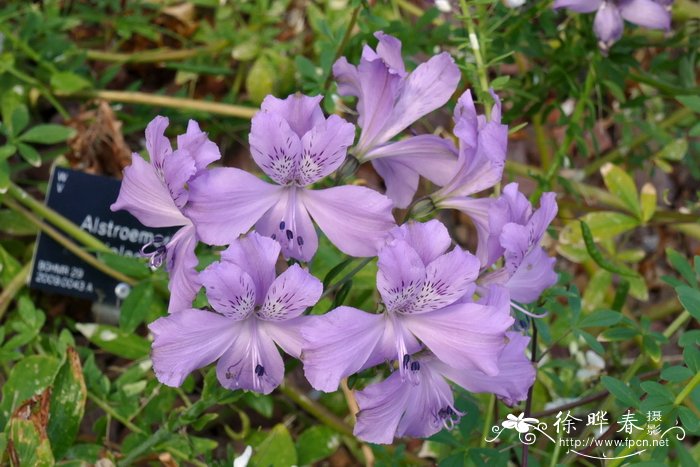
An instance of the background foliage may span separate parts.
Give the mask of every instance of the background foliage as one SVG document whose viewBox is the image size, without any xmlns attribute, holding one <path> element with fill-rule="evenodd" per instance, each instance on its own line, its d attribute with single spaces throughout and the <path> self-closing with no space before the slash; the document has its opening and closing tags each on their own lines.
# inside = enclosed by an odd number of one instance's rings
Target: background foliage
<svg viewBox="0 0 700 467">
<path fill-rule="evenodd" d="M 129 161 L 130 148 L 141 148 L 144 125 L 158 113 L 170 116 L 173 135 L 194 117 L 221 147 L 225 164 L 251 168 L 246 144 L 250 118 L 265 94 L 324 94 L 326 111 L 346 111 L 330 79 L 330 66 L 343 53 L 354 63 L 377 29 L 401 38 L 405 55 L 419 62 L 439 50 L 450 50 L 463 71 L 463 82 L 482 102 L 491 86 L 501 95 L 511 132 L 506 181 L 516 180 L 535 200 L 542 191 L 556 190 L 561 208 L 547 248 L 559 255 L 560 279 L 534 310 L 549 315 L 536 321 L 538 376 L 529 405 L 530 414 L 549 421 L 562 406 L 585 419 L 585 413 L 661 410 L 667 426 L 680 422 L 688 436 L 629 460 L 698 466 L 700 423 L 700 258 L 697 190 L 700 185 L 700 89 L 698 85 L 698 4 L 689 0 L 676 1 L 672 33 L 626 27 L 625 36 L 603 57 L 592 32 L 593 16 L 552 11 L 549 1 L 530 2 L 513 10 L 494 0 L 453 3 L 451 13 L 442 13 L 428 1 L 289 0 L 233 1 L 205 0 L 178 1 L 48 0 L 41 2 L 9 1 L 0 6 L 0 238 L 0 432 L 1 463 L 28 465 L 140 464 L 227 465 L 249 445 L 254 447 L 251 465 L 350 465 L 374 462 L 378 465 L 439 464 L 445 466 L 522 463 L 525 450 L 513 435 L 496 444 L 483 441 L 493 424 L 525 408 L 510 409 L 488 396 L 459 393 L 457 406 L 468 414 L 452 432 L 441 432 L 428 441 L 406 440 L 390 447 L 362 446 L 351 435 L 352 417 L 343 393 L 325 395 L 308 390 L 299 367 L 288 366 L 286 384 L 270 396 L 222 390 L 211 369 L 192 375 L 179 390 L 160 385 L 152 374 L 145 324 L 165 313 L 165 272 L 150 272 L 143 262 L 115 257 L 108 249 L 32 199 L 42 199 L 53 164 L 117 176 Z M 37 231 L 50 229 L 50 224 L 60 228 L 59 237 L 134 286 L 117 324 L 96 324 L 87 302 L 30 291 L 25 286 Z M 348 259 L 324 241 L 311 267 L 330 290 L 315 311 L 343 304 L 368 308 L 375 304 L 374 263 Z M 593 464 L 542 441 L 529 448 L 531 465 Z M 472 227 L 459 214 L 441 213 L 459 243 L 474 248 Z M 420 131 L 449 132 L 449 112 L 426 118 Z M 378 177 L 366 166 L 359 172 L 360 182 L 382 189 Z M 467 36 L 471 31 L 481 47 L 479 60 Z M 215 251 L 201 250 L 202 265 L 215 259 Z M 364 386 L 361 376 L 349 381 L 350 386 Z M 608 454 L 624 455 L 624 446 Z"/>
</svg>

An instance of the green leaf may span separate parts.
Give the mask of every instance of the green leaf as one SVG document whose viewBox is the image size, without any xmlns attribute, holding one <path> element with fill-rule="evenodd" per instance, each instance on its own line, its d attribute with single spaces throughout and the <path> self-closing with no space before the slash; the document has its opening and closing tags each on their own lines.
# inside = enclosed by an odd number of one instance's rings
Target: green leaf
<svg viewBox="0 0 700 467">
<path fill-rule="evenodd" d="M 42 392 L 52 383 L 59 368 L 60 361 L 56 357 L 33 355 L 24 358 L 17 362 L 11 370 L 8 378 L 2 386 L 2 400 L 0 404 L 0 430 L 4 427 L 11 414 L 21 403 Z"/>
<path fill-rule="evenodd" d="M 607 211 L 600 211 L 587 214 L 579 219 L 588 225 L 596 242 L 611 239 L 638 226 L 640 221 L 625 214 Z M 559 242 L 565 244 L 583 244 L 583 238 L 581 233 L 579 221 L 574 220 L 568 223 L 561 232 L 559 238 Z"/>
<path fill-rule="evenodd" d="M 688 368 L 684 366 L 677 366 L 679 365 L 665 368 L 660 375 L 662 379 L 671 382 L 681 382 L 687 380 L 693 376 L 693 372 Z"/>
<path fill-rule="evenodd" d="M 600 169 L 605 185 L 611 193 L 619 198 L 632 214 L 641 220 L 641 209 L 637 193 L 637 189 L 633 179 L 626 171 L 610 163 L 606 163 Z"/>
<path fill-rule="evenodd" d="M 700 428 L 700 419 L 689 408 L 681 405 L 678 409 L 678 413 L 682 427 L 691 432 L 697 432 Z"/>
<path fill-rule="evenodd" d="M 683 353 L 684 361 L 690 370 L 696 372 L 700 372 L 700 351 L 697 346 L 693 345 L 688 345 L 685 349 Z"/>
<path fill-rule="evenodd" d="M 120 309 L 119 324 L 122 329 L 127 332 L 133 332 L 144 321 L 147 316 L 152 303 L 154 295 L 153 282 L 147 281 L 138 284 L 131 289 L 131 291 L 124 301 Z"/>
<path fill-rule="evenodd" d="M 7 159 L 13 155 L 17 152 L 17 148 L 13 145 L 8 144 L 1 147 L 0 148 L 0 160 L 4 160 Z"/>
<path fill-rule="evenodd" d="M 282 424 L 276 424 L 270 431 L 267 437 L 261 442 L 251 460 L 251 465 L 257 467 L 286 467 L 297 464 L 297 454 L 293 440 L 286 427 Z"/>
<path fill-rule="evenodd" d="M 688 143 L 685 138 L 681 138 L 675 140 L 667 145 L 660 151 L 654 155 L 654 159 L 657 159 L 669 161 L 678 161 L 682 160 L 685 155 L 688 151 Z"/>
<path fill-rule="evenodd" d="M 674 396 L 672 392 L 665 386 L 657 382 L 653 381 L 645 381 L 640 383 L 640 387 L 647 393 L 652 396 L 656 396 L 663 399 L 667 400 L 669 402 L 673 402 Z"/>
<path fill-rule="evenodd" d="M 263 55 L 256 59 L 249 71 L 246 80 L 246 87 L 249 99 L 254 103 L 259 104 L 265 97 L 273 92 L 275 69 L 269 59 Z"/>
<path fill-rule="evenodd" d="M 684 96 L 676 96 L 676 99 L 680 102 L 686 107 L 697 113 L 700 113 L 700 96 L 694 95 L 686 95 Z"/>
<path fill-rule="evenodd" d="M 320 425 L 316 425 L 309 428 L 302 433 L 298 438 L 296 443 L 299 465 L 309 465 L 326 458 L 333 454 L 337 450 L 340 445 L 340 437 L 338 433 L 328 427 Z"/>
<path fill-rule="evenodd" d="M 641 213 L 641 218 L 644 223 L 648 222 L 653 216 L 656 210 L 657 206 L 657 193 L 656 189 L 653 184 L 649 183 L 645 183 L 642 188 L 640 195 Z"/>
<path fill-rule="evenodd" d="M 51 75 L 50 82 L 51 87 L 56 91 L 67 93 L 72 93 L 89 88 L 92 86 L 91 82 L 79 75 L 75 73 L 67 71 L 62 72 L 57 72 Z"/>
<path fill-rule="evenodd" d="M 45 467 L 53 467 L 55 460 L 52 452 L 50 443 L 43 428 L 39 426 L 32 420 L 27 420 L 20 418 L 13 418 L 10 423 L 9 434 L 9 438 L 12 442 L 13 457 L 17 459 L 20 466 Z"/>
<path fill-rule="evenodd" d="M 10 168 L 7 159 L 0 159 L 0 193 L 6 193 L 9 187 L 10 181 Z"/>
<path fill-rule="evenodd" d="M 9 123 L 9 128 L 10 132 L 13 136 L 17 136 L 22 130 L 24 130 L 29 123 L 29 114 L 26 106 L 20 103 L 13 109 L 11 115 L 11 119 Z"/>
<path fill-rule="evenodd" d="M 40 167 L 42 163 L 41 156 L 37 150 L 31 146 L 23 143 L 18 143 L 17 147 L 22 158 L 31 165 L 35 167 Z"/>
<path fill-rule="evenodd" d="M 274 406 L 273 400 L 270 396 L 266 395 L 259 394 L 254 392 L 246 392 L 242 399 L 247 405 L 266 418 L 272 417 Z"/>
<path fill-rule="evenodd" d="M 122 330 L 116 327 L 107 325 L 101 325 L 93 323 L 79 323 L 75 326 L 89 341 L 108 352 L 121 357 L 134 360 L 146 357 L 150 351 L 150 345 L 148 341 L 142 337 Z"/>
<path fill-rule="evenodd" d="M 697 281 L 696 273 L 688 260 L 681 254 L 677 251 L 671 248 L 667 248 L 666 253 L 667 259 L 669 263 L 683 278 L 689 285 L 693 286 Z"/>
<path fill-rule="evenodd" d="M 58 459 L 62 458 L 75 441 L 84 414 L 87 394 L 82 368 L 78 354 L 73 348 L 68 348 L 65 362 L 59 371 L 55 379 L 51 396 L 51 410 L 47 430 L 54 456 Z"/>
<path fill-rule="evenodd" d="M 607 292 L 611 284 L 612 278 L 612 273 L 601 268 L 595 271 L 591 277 L 582 297 L 585 311 L 590 312 L 602 306 L 605 300 Z"/>
<path fill-rule="evenodd" d="M 37 227 L 29 221 L 28 221 L 26 217 L 15 211 L 9 210 L 0 210 L 0 224 L 3 226 L 2 231 L 10 235 L 25 236 L 34 235 L 37 233 Z"/>
<path fill-rule="evenodd" d="M 98 256 L 105 264 L 130 277 L 138 279 L 144 279 L 151 276 L 151 272 L 143 258 L 124 256 L 114 253 L 99 253 Z"/>
<path fill-rule="evenodd" d="M 675 288 L 679 299 L 683 306 L 695 319 L 700 321 L 700 290 L 691 288 L 690 286 L 682 285 Z"/>
<path fill-rule="evenodd" d="M 604 387 L 618 400 L 624 405 L 628 406 L 637 407 L 639 406 L 639 399 L 634 395 L 634 391 L 626 384 L 618 379 L 608 376 L 602 376 L 601 381 Z"/>
<path fill-rule="evenodd" d="M 75 134 L 75 130 L 69 127 L 53 124 L 41 124 L 33 127 L 19 137 L 19 140 L 26 142 L 44 144 L 53 144 L 65 141 Z"/>
<path fill-rule="evenodd" d="M 594 327 L 603 327 L 616 324 L 621 321 L 623 315 L 619 312 L 610 310 L 599 310 L 583 318 L 580 323 L 579 326 L 583 328 Z"/>
</svg>

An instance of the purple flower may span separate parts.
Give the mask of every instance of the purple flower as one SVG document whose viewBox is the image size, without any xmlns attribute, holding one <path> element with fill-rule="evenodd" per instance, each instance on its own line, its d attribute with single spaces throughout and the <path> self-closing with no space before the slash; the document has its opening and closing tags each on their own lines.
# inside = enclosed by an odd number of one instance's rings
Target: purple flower
<svg viewBox="0 0 700 467">
<path fill-rule="evenodd" d="M 178 149 L 174 151 L 164 133 L 169 123 L 168 118 L 157 116 L 146 128 L 146 146 L 150 159 L 150 165 L 137 153 L 132 154 L 132 164 L 124 170 L 124 177 L 118 198 L 111 206 L 112 211 L 127 210 L 143 224 L 150 227 L 162 227 L 183 226 L 164 247 L 158 246 L 151 255 L 151 266 L 158 266 L 165 260 L 170 277 L 169 287 L 171 292 L 169 307 L 170 312 L 190 307 L 199 287 L 195 268 L 198 262 L 194 251 L 198 241 L 191 221 L 182 211 L 190 196 L 186 186 L 203 172 L 208 164 L 220 158 L 220 152 L 217 146 L 207 138 L 195 121 L 190 120 L 186 133 L 177 137 Z"/>
<path fill-rule="evenodd" d="M 481 279 L 480 284 L 501 284 L 509 290 L 511 299 L 524 303 L 530 303 L 538 299 L 542 291 L 556 283 L 557 275 L 554 269 L 555 258 L 548 256 L 540 244 L 547 228 L 557 214 L 556 193 L 543 193 L 540 202 L 540 208 L 533 212 L 532 206 L 523 194 L 519 192 L 517 183 L 512 183 L 504 187 L 502 196 L 495 202 L 489 221 L 491 228 L 489 240 L 498 239 L 497 253 L 505 256 L 505 267 L 487 274 Z"/>
<path fill-rule="evenodd" d="M 601 42 L 601 48 L 606 49 L 621 38 L 624 27 L 623 19 L 645 28 L 670 30 L 671 14 L 666 8 L 669 2 L 649 0 L 555 0 L 553 8 L 566 8 L 581 13 L 588 13 L 596 11 L 594 23 L 594 32 Z"/>
<path fill-rule="evenodd" d="M 508 341 L 498 361 L 499 373 L 492 377 L 475 368 L 454 368 L 444 363 L 431 354 L 412 356 L 408 371 L 413 374 L 411 379 L 402 378 L 399 372 L 392 373 L 386 380 L 369 386 L 355 395 L 359 406 L 354 434 L 363 441 L 382 444 L 390 444 L 394 437 L 408 436 L 415 437 L 429 437 L 444 428 L 451 429 L 459 420 L 462 415 L 455 407 L 449 380 L 469 391 L 493 393 L 510 405 L 526 399 L 528 391 L 535 379 L 535 369 L 524 353 L 530 338 L 515 332 L 507 332 Z"/>
<path fill-rule="evenodd" d="M 446 228 L 437 220 L 424 223 L 410 223 L 394 229 L 391 233 L 392 238 L 379 254 L 377 284 L 386 311 L 378 314 L 367 313 L 350 307 L 341 307 L 314 319 L 304 330 L 303 360 L 306 377 L 315 388 L 324 391 L 334 391 L 343 377 L 386 361 L 396 360 L 400 362 L 400 374 L 410 377 L 410 355 L 421 348 L 421 342 L 441 360 L 456 367 L 476 366 L 489 375 L 498 373 L 497 359 L 505 344 L 504 333 L 513 322 L 506 302 L 501 306 L 463 302 L 465 295 L 473 290 L 473 283 L 479 271 L 479 262 L 474 256 L 457 247 L 448 253 L 450 238 Z"/>
<path fill-rule="evenodd" d="M 202 241 L 213 244 L 228 244 L 255 224 L 256 231 L 277 240 L 285 257 L 309 262 L 319 245 L 312 218 L 333 244 L 345 253 L 354 256 L 374 256 L 387 233 L 395 224 L 391 213 L 392 205 L 388 198 L 368 188 L 357 186 L 342 186 L 319 190 L 311 190 L 306 187 L 328 175 L 339 167 L 345 159 L 347 147 L 354 141 L 354 127 L 337 116 L 324 117 L 319 104 L 322 96 L 310 97 L 296 93 L 283 100 L 268 95 L 253 120 L 249 139 L 254 160 L 275 183 L 270 184 L 244 171 L 233 168 L 219 168 L 208 171 L 190 182 L 190 200 L 186 212 L 193 220 Z"/>
<path fill-rule="evenodd" d="M 466 91 L 460 98 L 454 113 L 455 126 L 454 131 L 459 140 L 459 163 L 457 172 L 446 185 L 431 196 L 436 207 L 444 209 L 457 209 L 468 215 L 474 224 L 478 235 L 478 244 L 476 254 L 484 267 L 494 262 L 498 257 L 488 246 L 489 216 L 494 200 L 490 198 L 474 198 L 473 195 L 492 187 L 501 180 L 505 162 L 508 136 L 508 126 L 501 123 L 501 104 L 497 95 L 492 92 L 495 103 L 492 109 L 490 121 L 483 115 L 477 115 L 470 91 Z"/>
<path fill-rule="evenodd" d="M 299 357 L 302 343 L 300 329 L 308 317 L 300 316 L 304 310 L 318 301 L 322 292 L 322 283 L 298 265 L 293 265 L 275 279 L 275 264 L 281 250 L 278 242 L 254 233 L 235 241 L 224 251 L 220 262 L 215 262 L 201 273 L 201 279 L 214 312 L 194 309 L 186 309 L 158 319 L 148 326 L 154 336 L 152 356 L 154 370 L 159 381 L 169 386 L 179 387 L 189 373 L 218 360 L 216 371 L 221 384 L 228 389 L 244 389 L 267 394 L 280 384 L 284 376 L 284 365 L 276 345 L 292 356 Z"/>
<path fill-rule="evenodd" d="M 404 208 L 410 204 L 417 189 L 420 175 L 441 186 L 448 181 L 454 170 L 456 150 L 451 142 L 434 135 L 412 136 L 397 142 L 389 141 L 420 118 L 445 104 L 456 89 L 460 78 L 460 71 L 448 53 L 442 53 L 421 64 L 412 73 L 406 71 L 401 54 L 401 42 L 396 38 L 378 31 L 374 36 L 380 41 L 375 52 L 368 45 L 364 47 L 360 63 L 357 67 L 350 65 L 343 56 L 333 65 L 333 72 L 338 84 L 338 94 L 348 96 L 357 96 L 358 124 L 362 129 L 359 141 L 354 151 L 355 157 L 361 162 L 371 161 L 375 169 L 384 180 L 388 195 L 397 207 Z"/>
</svg>

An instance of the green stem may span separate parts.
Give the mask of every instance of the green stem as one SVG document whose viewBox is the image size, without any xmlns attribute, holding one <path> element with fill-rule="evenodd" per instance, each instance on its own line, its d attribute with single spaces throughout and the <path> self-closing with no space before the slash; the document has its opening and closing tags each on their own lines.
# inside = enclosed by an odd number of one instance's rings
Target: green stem
<svg viewBox="0 0 700 467">
<path fill-rule="evenodd" d="M 198 111 L 227 116 L 249 119 L 257 112 L 257 109 L 244 106 L 184 98 L 156 95 L 146 93 L 126 91 L 98 90 L 91 91 L 82 91 L 60 95 L 65 97 L 102 99 L 111 102 L 117 102 L 171 108 L 182 110 Z"/>
<path fill-rule="evenodd" d="M 10 183 L 8 190 L 8 194 L 20 203 L 36 214 L 42 217 L 90 249 L 100 252 L 112 253 L 112 251 L 108 246 L 87 232 L 71 221 L 31 196 L 14 183 Z"/>
<path fill-rule="evenodd" d="M 354 437 L 352 427 L 320 404 L 310 399 L 297 388 L 286 380 L 279 387 L 280 391 L 305 411 L 320 421 L 327 426 L 346 436 Z"/>
<path fill-rule="evenodd" d="M 346 46 L 349 41 L 352 34 L 352 31 L 357 21 L 360 12 L 362 7 L 362 2 L 353 10 L 351 17 L 340 44 L 339 45 L 334 58 L 333 63 L 335 63 L 342 55 Z M 332 79 L 332 70 L 329 70 L 323 85 L 323 90 L 328 90 Z"/>
<path fill-rule="evenodd" d="M 489 430 L 492 424 L 494 408 L 496 403 L 496 398 L 495 394 L 489 394 L 489 400 L 488 405 L 485 413 L 486 415 L 484 422 L 480 444 L 481 449 L 482 448 L 486 447 L 486 440 L 489 434 Z"/>
<path fill-rule="evenodd" d="M 462 15 L 464 18 L 470 45 L 475 59 L 477 71 L 477 75 L 480 87 L 480 101 L 485 102 L 485 98 L 489 92 L 489 86 L 486 66 L 483 58 L 480 44 L 474 21 L 470 13 L 466 0 L 460 0 Z M 490 119 L 490 114 L 491 110 L 488 105 L 484 105 L 484 109 L 487 119 Z"/>
<path fill-rule="evenodd" d="M 85 50 L 85 55 L 89 60 L 120 63 L 145 63 L 175 61 L 183 60 L 201 55 L 210 54 L 216 54 L 222 51 L 229 45 L 229 41 L 220 41 L 207 46 L 188 49 L 179 49 L 161 48 L 132 53 L 126 53 L 112 52 L 97 50 Z"/>
<path fill-rule="evenodd" d="M 663 333 L 663 337 L 669 338 L 691 317 L 690 313 L 685 309 L 668 327 Z"/>
<path fill-rule="evenodd" d="M 31 270 L 31 262 L 24 265 L 17 274 L 13 277 L 0 294 L 0 320 L 2 319 L 10 303 L 25 284 Z"/>
<path fill-rule="evenodd" d="M 542 170 L 547 170 L 550 166 L 552 162 L 552 152 L 548 141 L 548 137 L 545 130 L 543 120 L 544 119 L 542 110 L 534 115 L 533 120 L 536 144 L 540 158 Z"/>
<path fill-rule="evenodd" d="M 102 400 L 97 396 L 89 391 L 87 395 L 89 399 L 99 407 L 106 413 L 123 424 L 127 428 L 132 432 L 139 434 L 146 434 L 143 430 L 122 416 L 117 412 L 106 402 Z"/>
<path fill-rule="evenodd" d="M 700 372 L 695 374 L 695 375 L 681 391 L 677 396 L 674 401 L 674 405 L 678 406 L 682 404 L 686 398 L 695 388 L 700 382 Z"/>
<path fill-rule="evenodd" d="M 85 251 L 58 231 L 21 206 L 13 200 L 5 197 L 2 201 L 9 207 L 22 215 L 41 230 L 82 260 L 96 269 L 116 279 L 121 282 L 124 282 L 130 285 L 135 285 L 137 281 L 110 267 Z"/>
<path fill-rule="evenodd" d="M 550 189 L 552 180 L 561 166 L 568 150 L 575 139 L 576 130 L 572 127 L 572 123 L 576 123 L 578 128 L 583 115 L 590 94 L 595 83 L 594 61 L 591 59 L 583 90 L 576 102 L 573 113 L 568 123 L 565 137 L 563 142 L 555 154 L 553 162 L 545 173 L 544 180 L 544 189 Z"/>
</svg>

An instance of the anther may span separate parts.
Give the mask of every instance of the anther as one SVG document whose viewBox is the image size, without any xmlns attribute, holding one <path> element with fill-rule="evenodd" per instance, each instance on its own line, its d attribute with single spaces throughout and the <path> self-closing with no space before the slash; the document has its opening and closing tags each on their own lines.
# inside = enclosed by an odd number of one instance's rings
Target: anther
<svg viewBox="0 0 700 467">
<path fill-rule="evenodd" d="M 410 355 L 407 354 L 403 356 L 403 368 L 408 368 L 410 360 Z"/>
<path fill-rule="evenodd" d="M 283 231 L 284 230 L 286 225 L 284 221 L 281 221 L 279 225 L 279 230 Z"/>
<path fill-rule="evenodd" d="M 286 230 L 286 234 L 287 238 L 288 239 L 290 240 L 294 238 L 293 232 L 290 230 Z"/>
<path fill-rule="evenodd" d="M 259 364 L 257 364 L 254 371 L 255 371 L 256 376 L 261 377 L 265 374 L 265 370 L 263 366 Z"/>
<path fill-rule="evenodd" d="M 420 363 L 417 361 L 413 361 L 415 362 L 411 362 L 410 369 L 415 372 L 420 370 Z"/>
<path fill-rule="evenodd" d="M 303 246 L 304 242 L 302 237 L 300 236 L 297 237 L 297 242 L 299 246 Z"/>
</svg>

